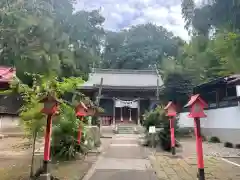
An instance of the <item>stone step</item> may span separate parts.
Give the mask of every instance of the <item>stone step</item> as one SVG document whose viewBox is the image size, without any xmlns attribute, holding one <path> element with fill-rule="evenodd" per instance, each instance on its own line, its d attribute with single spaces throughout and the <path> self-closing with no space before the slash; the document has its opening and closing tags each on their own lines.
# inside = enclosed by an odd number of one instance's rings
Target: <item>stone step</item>
<svg viewBox="0 0 240 180">
<path fill-rule="evenodd" d="M 118 131 L 118 133 L 134 133 L 134 131 Z"/>
<path fill-rule="evenodd" d="M 138 127 L 135 125 L 129 125 L 125 124 L 127 125 L 121 124 L 123 125 L 117 125 L 115 133 L 116 132 L 118 134 L 134 134 L 138 133 Z"/>
<path fill-rule="evenodd" d="M 134 132 L 118 132 L 118 134 L 134 134 Z"/>
<path fill-rule="evenodd" d="M 118 129 L 119 132 L 119 130 L 124 131 L 134 131 L 134 129 Z"/>
<path fill-rule="evenodd" d="M 134 134 L 134 129 L 132 128 L 118 128 L 117 133 L 120 134 Z"/>
</svg>

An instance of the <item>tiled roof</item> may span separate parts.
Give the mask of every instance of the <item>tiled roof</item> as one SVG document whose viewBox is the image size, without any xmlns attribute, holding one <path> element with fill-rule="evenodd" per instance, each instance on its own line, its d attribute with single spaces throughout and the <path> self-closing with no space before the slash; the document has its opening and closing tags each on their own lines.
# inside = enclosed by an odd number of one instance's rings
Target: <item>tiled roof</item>
<svg viewBox="0 0 240 180">
<path fill-rule="evenodd" d="M 9 67 L 0 66 L 0 82 L 8 82 L 12 80 L 16 73 L 16 72 L 15 68 Z"/>
<path fill-rule="evenodd" d="M 137 87 L 141 88 L 148 87 L 157 87 L 157 79 L 159 82 L 159 87 L 163 85 L 163 82 L 161 76 L 157 74 L 157 72 L 153 70 L 130 70 L 108 69 L 104 69 L 100 70 L 98 69 L 94 71 L 89 75 L 89 80 L 85 83 L 83 84 L 83 88 L 86 87 L 92 87 L 100 85 L 101 78 L 103 78 L 103 86 L 108 87 L 123 87 L 130 88 Z"/>
</svg>

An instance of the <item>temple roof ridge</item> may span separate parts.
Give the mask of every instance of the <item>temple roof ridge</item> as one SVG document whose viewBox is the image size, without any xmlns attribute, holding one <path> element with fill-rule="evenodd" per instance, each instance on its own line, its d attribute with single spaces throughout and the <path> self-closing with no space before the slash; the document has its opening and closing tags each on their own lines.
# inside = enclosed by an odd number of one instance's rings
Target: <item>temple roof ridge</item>
<svg viewBox="0 0 240 180">
<path fill-rule="evenodd" d="M 157 71 L 153 69 L 108 69 L 94 68 L 92 71 L 92 73 L 106 73 L 121 74 L 157 74 Z"/>
</svg>

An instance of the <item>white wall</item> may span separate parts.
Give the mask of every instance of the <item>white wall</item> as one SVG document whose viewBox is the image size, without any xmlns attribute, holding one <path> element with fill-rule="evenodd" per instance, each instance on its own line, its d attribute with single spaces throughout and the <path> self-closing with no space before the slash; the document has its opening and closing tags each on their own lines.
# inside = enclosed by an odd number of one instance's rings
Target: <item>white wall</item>
<svg viewBox="0 0 240 180">
<path fill-rule="evenodd" d="M 207 116 L 206 118 L 201 118 L 201 126 L 203 129 L 203 133 L 206 133 L 203 135 L 210 136 L 217 136 L 224 141 L 229 141 L 233 143 L 238 142 L 236 143 L 240 143 L 240 106 L 234 106 L 236 107 L 218 108 L 219 109 L 206 110 L 205 112 Z M 188 117 L 189 112 L 183 112 L 185 113 L 180 113 L 179 120 L 179 126 L 189 128 L 187 127 L 192 127 L 194 126 L 193 119 Z"/>
<path fill-rule="evenodd" d="M 237 107 L 220 108 L 218 109 L 206 110 L 205 112 L 207 116 L 206 118 L 201 118 L 201 127 L 206 128 L 221 128 L 236 129 L 240 129 L 240 106 L 235 106 Z M 185 113 L 180 113 L 179 123 L 180 127 L 193 127 L 193 118 L 191 118 L 187 117 L 189 113 L 187 112 L 183 112 Z"/>
<path fill-rule="evenodd" d="M 18 129 L 19 125 L 19 118 L 17 117 L 6 116 L 2 116 L 2 118 L 0 115 L 0 133 L 3 132 L 10 131 L 14 131 Z"/>
<path fill-rule="evenodd" d="M 193 127 L 194 125 L 193 119 L 189 118 L 188 116 L 189 112 L 182 112 L 184 113 L 180 113 L 179 116 L 179 120 L 178 124 L 179 122 L 179 127 L 185 128 L 185 127 L 189 128 L 187 127 Z"/>
</svg>

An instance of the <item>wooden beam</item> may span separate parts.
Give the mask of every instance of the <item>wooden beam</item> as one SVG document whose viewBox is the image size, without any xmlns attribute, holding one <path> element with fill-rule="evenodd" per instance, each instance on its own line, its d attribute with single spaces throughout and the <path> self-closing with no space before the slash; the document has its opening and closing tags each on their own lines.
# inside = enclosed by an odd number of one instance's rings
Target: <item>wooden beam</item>
<svg viewBox="0 0 240 180">
<path fill-rule="evenodd" d="M 96 102 L 95 103 L 97 107 L 99 107 L 101 94 L 102 92 L 103 78 L 101 78 L 99 89 L 98 94 L 96 98 Z M 101 126 L 101 122 L 102 124 L 101 119 L 98 124 L 97 122 L 97 124 L 99 128 L 100 131 Z"/>
<path fill-rule="evenodd" d="M 101 94 L 102 92 L 103 78 L 101 78 L 100 84 L 97 97 L 96 100 L 96 102 L 95 102 L 97 106 L 99 106 Z"/>
</svg>

